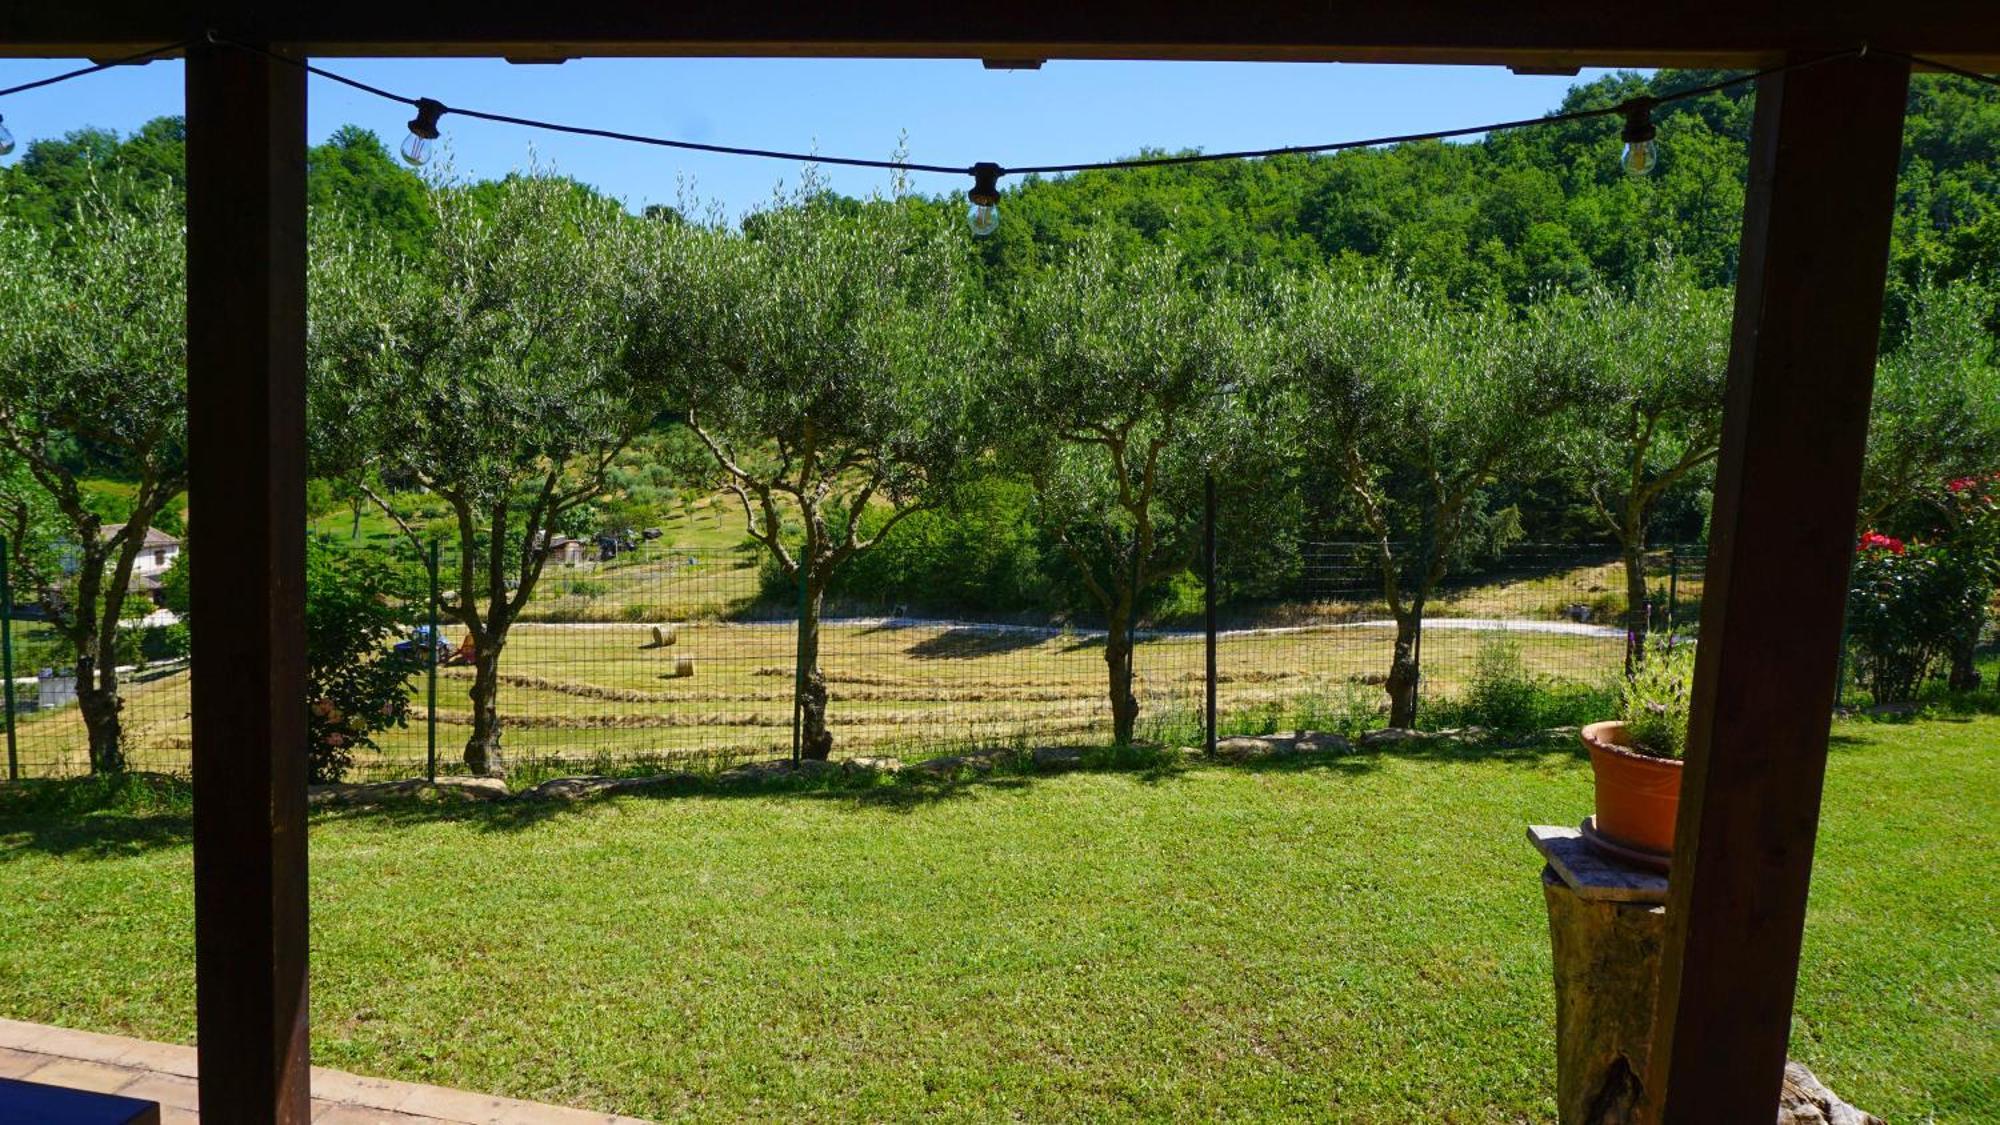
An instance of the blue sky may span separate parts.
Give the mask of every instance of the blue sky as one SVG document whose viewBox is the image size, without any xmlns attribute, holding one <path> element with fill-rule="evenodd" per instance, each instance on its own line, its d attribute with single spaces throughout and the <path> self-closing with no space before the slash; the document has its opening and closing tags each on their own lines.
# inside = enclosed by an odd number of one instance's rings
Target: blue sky
<svg viewBox="0 0 2000 1125">
<path fill-rule="evenodd" d="M 988 72 L 972 60 L 575 60 L 559 66 L 514 66 L 499 60 L 337 59 L 322 65 L 398 92 L 480 109 L 705 142 L 886 158 L 905 131 L 912 160 L 961 166 L 984 160 L 1016 165 L 1107 159 L 1146 147 L 1224 149 L 1270 147 L 1451 127 L 1538 114 L 1555 106 L 1568 86 L 1604 72 L 1587 70 L 1577 78 L 1515 76 L 1503 68 L 1229 63 L 1053 62 L 1036 72 Z M 796 181 L 797 165 L 685 153 L 531 131 L 447 116 L 443 132 L 457 174 L 486 178 L 538 161 L 620 196 L 632 207 L 675 200 L 681 183 L 735 215 L 767 199 L 779 181 Z M 20 144 L 90 125 L 126 130 L 182 107 L 182 66 L 175 60 L 91 76 L 0 100 L 0 110 Z M 408 109 L 314 77 L 311 81 L 310 136 L 316 143 L 345 122 L 372 128 L 394 149 L 404 135 Z M 0 60 L 0 87 L 79 65 L 61 60 Z M 886 173 L 828 169 L 834 188 L 859 195 L 887 187 Z M 919 176 L 916 190 L 939 193 L 967 186 L 964 177 Z"/>
</svg>

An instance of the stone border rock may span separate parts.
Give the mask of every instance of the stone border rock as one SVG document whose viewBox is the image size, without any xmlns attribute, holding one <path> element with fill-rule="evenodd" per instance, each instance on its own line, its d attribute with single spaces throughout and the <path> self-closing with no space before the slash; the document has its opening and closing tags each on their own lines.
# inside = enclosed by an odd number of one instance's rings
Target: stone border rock
<svg viewBox="0 0 2000 1125">
<path fill-rule="evenodd" d="M 1023 752 L 1010 748 L 992 748 L 958 755 L 928 759 L 909 766 L 911 770 L 938 777 L 952 777 L 963 771 L 986 773 L 1001 765 L 1017 763 L 1023 756 Z"/>
<path fill-rule="evenodd" d="M 337 783 L 308 787 L 308 802 L 311 807 L 376 805 L 389 800 L 422 797 L 434 794 L 441 798 L 471 801 L 492 801 L 509 799 L 513 796 L 503 780 L 497 777 L 439 777 L 435 782 L 419 779 L 372 783 Z"/>
<path fill-rule="evenodd" d="M 1346 753 L 1352 751 L 1354 744 L 1339 734 L 1307 730 L 1259 736 L 1237 736 L 1220 739 L 1216 743 L 1215 760 L 1232 762 L 1274 757 Z M 1183 751 L 1194 756 L 1203 756 L 1198 749 Z M 1370 744 L 1365 736 L 1362 743 Z"/>
</svg>

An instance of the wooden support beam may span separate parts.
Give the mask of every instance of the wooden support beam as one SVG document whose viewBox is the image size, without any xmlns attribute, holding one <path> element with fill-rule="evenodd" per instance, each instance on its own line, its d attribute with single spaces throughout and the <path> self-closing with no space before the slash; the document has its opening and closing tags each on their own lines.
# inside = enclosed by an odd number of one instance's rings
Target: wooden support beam
<svg viewBox="0 0 2000 1125">
<path fill-rule="evenodd" d="M 204 1125 L 308 1122 L 304 589 L 305 355 L 305 76 L 298 68 L 234 49 L 196 48 L 186 67 L 190 521 L 205 544 L 191 572 L 192 644 L 201 672 L 192 679 L 196 963 L 200 1103 Z"/>
<path fill-rule="evenodd" d="M 1819 807 L 1880 317 L 1908 76 L 1907 66 L 1877 56 L 1807 68 L 1762 81 L 1758 89 L 1733 336 L 1691 721 L 1648 1089 L 1654 1111 L 1663 1122 L 1770 1125 L 1780 1096 Z"/>
<path fill-rule="evenodd" d="M 1980 67 L 2000 61 L 2000 27 L 1989 0 L 1836 0 L 1812 5 L 1789 0 L 1664 0 L 1646 5 L 1560 0 L 1496 4 L 1488 0 L 1423 0 L 1393 4 L 1101 0 L 1021 0 L 1005 5 L 951 5 L 922 0 L 882 0 L 866 4 L 746 4 L 731 0 L 602 0 L 589 4 L 494 4 L 485 0 L 347 0 L 338 4 L 217 5 L 216 0 L 103 0 L 92 4 L 0 4 L 0 54 L 82 53 L 106 57 L 183 39 L 217 23 L 217 10 L 240 9 L 262 40 L 316 55 L 484 55 L 526 60 L 608 55 L 952 57 L 995 60 L 1108 59 L 1226 59 L 1517 65 L 1544 72 L 1588 65 L 1748 67 L 1774 61 L 1788 50 L 1832 51 L 1870 43 Z"/>
</svg>

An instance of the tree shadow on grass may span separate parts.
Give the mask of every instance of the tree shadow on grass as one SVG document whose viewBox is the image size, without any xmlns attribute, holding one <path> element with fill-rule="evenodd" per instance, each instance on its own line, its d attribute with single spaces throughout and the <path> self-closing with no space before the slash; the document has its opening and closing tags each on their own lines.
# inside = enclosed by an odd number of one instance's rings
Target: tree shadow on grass
<svg viewBox="0 0 2000 1125">
<path fill-rule="evenodd" d="M 971 627 L 949 627 L 913 643 L 903 650 L 910 656 L 922 659 L 973 659 L 1010 653 L 1039 646 L 1059 634 L 1023 629 L 995 629 Z"/>
<path fill-rule="evenodd" d="M 310 816 L 313 824 L 379 825 L 391 829 L 433 824 L 461 824 L 475 831 L 511 833 L 591 813 L 611 801 L 658 802 L 734 801 L 815 802 L 860 813 L 908 814 L 985 795 L 1012 795 L 1063 782 L 1072 774 L 1119 775 L 1149 786 L 1179 784 L 1213 770 L 1356 777 L 1380 770 L 1388 759 L 1470 764 L 1499 762 L 1533 766 L 1584 756 L 1575 738 L 1546 736 L 1526 739 L 1426 737 L 1313 752 L 1280 751 L 1239 758 L 1188 756 L 1170 748 L 1152 746 L 1045 748 L 1041 762 L 1031 753 L 998 751 L 956 758 L 956 769 L 925 769 L 921 763 L 895 773 L 839 770 L 816 776 L 773 775 L 747 778 L 689 774 L 666 775 L 633 788 L 569 799 L 477 800 L 442 791 L 363 804 L 317 807 Z M 189 844 L 192 820 L 183 811 L 79 811 L 58 807 L 41 811 L 0 811 L 0 864 L 12 853 L 31 851 L 65 858 L 118 859 Z"/>
<path fill-rule="evenodd" d="M 0 815 L 0 867 L 12 856 L 31 851 L 55 857 L 103 860 L 135 857 L 163 849 L 187 846 L 191 843 L 191 817 L 184 815 L 139 815 L 113 812 L 71 818 L 50 814 Z"/>
</svg>

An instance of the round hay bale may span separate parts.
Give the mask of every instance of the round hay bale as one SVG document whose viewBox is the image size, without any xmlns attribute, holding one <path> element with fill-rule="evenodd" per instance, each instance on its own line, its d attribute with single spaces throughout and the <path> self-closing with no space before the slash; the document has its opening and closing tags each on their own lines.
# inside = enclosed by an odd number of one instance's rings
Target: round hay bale
<svg viewBox="0 0 2000 1125">
<path fill-rule="evenodd" d="M 675 658 L 672 678 L 689 678 L 695 676 L 695 659 L 690 656 L 681 656 Z"/>
</svg>

